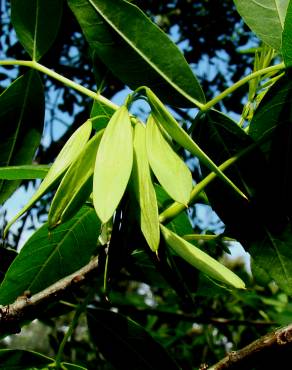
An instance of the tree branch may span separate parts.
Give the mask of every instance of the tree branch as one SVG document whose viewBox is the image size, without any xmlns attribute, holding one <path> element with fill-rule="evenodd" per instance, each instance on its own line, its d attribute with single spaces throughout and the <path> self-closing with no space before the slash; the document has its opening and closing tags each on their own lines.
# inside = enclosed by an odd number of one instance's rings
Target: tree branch
<svg viewBox="0 0 292 370">
<path fill-rule="evenodd" d="M 41 308 L 46 306 L 49 303 L 59 299 L 69 291 L 73 290 L 91 276 L 89 275 L 98 268 L 98 256 L 95 256 L 89 263 L 70 275 L 65 277 L 43 290 L 29 297 L 29 294 L 18 297 L 14 303 L 6 306 L 0 306 L 0 335 L 14 334 L 20 332 L 20 321 L 29 320 L 36 318 L 41 311 Z"/>
<path fill-rule="evenodd" d="M 237 351 L 232 351 L 223 359 L 216 364 L 207 369 L 210 370 L 221 370 L 226 369 L 231 370 L 250 369 L 254 368 L 259 369 L 273 369 L 282 364 L 285 364 L 285 357 L 287 356 L 291 361 L 292 338 L 292 324 L 276 330 L 262 337 L 243 348 Z"/>
<path fill-rule="evenodd" d="M 220 317 L 210 317 L 202 315 L 196 315 L 184 312 L 173 312 L 152 308 L 132 306 L 131 305 L 119 304 L 112 302 L 112 306 L 118 308 L 119 312 L 130 315 L 132 314 L 139 315 L 151 315 L 160 317 L 164 320 L 172 322 L 177 321 L 177 322 L 182 321 L 201 324 L 212 324 L 216 326 L 236 325 L 253 326 L 269 326 L 276 325 L 276 322 L 272 321 L 258 320 L 249 320 L 231 319 Z"/>
</svg>

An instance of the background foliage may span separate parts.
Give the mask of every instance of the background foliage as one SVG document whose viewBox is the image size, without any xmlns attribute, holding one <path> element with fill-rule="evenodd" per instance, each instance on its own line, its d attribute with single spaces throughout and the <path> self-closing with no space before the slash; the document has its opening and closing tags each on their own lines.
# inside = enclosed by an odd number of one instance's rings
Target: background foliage
<svg viewBox="0 0 292 370">
<path fill-rule="evenodd" d="M 40 178 L 48 176 L 30 202 L 32 206 L 11 229 L 0 249 L 0 305 L 9 305 L 22 295 L 24 300 L 89 263 L 93 256 L 100 256 L 97 271 L 82 286 L 69 290 L 59 299 L 52 300 L 26 321 L 20 318 L 1 327 L 2 339 L 1 363 L 8 368 L 21 364 L 22 368 L 46 368 L 51 362 L 55 368 L 78 369 L 143 369 L 168 368 L 197 369 L 220 360 L 228 351 L 239 349 L 274 328 L 291 322 L 290 296 L 291 292 L 291 135 L 291 82 L 289 69 L 281 76 L 283 65 L 257 77 L 217 102 L 216 110 L 197 109 L 252 71 L 258 71 L 283 62 L 289 67 L 291 56 L 291 4 L 287 0 L 279 9 L 272 6 L 255 21 L 251 14 L 262 12 L 264 2 L 225 1 L 132 1 L 174 41 L 173 45 L 137 8 L 125 7 L 125 1 L 56 0 L 47 2 L 11 0 L 1 2 L 1 60 L 32 60 L 89 90 L 97 91 L 110 100 L 102 104 L 45 73 L 40 74 L 24 65 L 1 64 L 0 122 L 1 126 L 0 171 L 1 229 L 11 221 L 10 207 L 16 203 L 18 209 L 24 205 L 18 188 L 30 191 L 38 188 Z M 190 134 L 187 139 L 175 125 L 170 133 L 165 123 L 171 121 L 155 96 L 146 88 L 127 100 L 128 108 L 137 96 L 147 97 L 149 106 L 139 101 L 131 106 L 131 113 L 143 121 L 151 109 L 155 120 L 161 120 L 158 133 L 149 119 L 145 128 L 136 123 L 134 131 L 134 154 L 126 153 L 125 142 L 132 142 L 131 122 L 122 109 L 108 122 L 116 108 L 115 103 L 121 104 L 128 93 L 142 85 L 150 87 L 171 109 L 171 113 Z M 211 170 L 247 149 L 247 153 L 224 173 L 249 198 L 248 202 L 220 178 L 213 176 L 206 190 L 196 194 L 188 211 L 163 217 L 165 210 L 176 201 L 187 204 L 192 185 L 207 179 Z M 238 284 L 236 278 L 223 270 L 218 281 L 219 267 L 204 256 L 198 265 L 201 251 L 222 262 L 245 282 L 247 290 L 229 288 L 225 283 Z M 234 240 L 238 240 L 251 255 L 251 272 L 246 258 L 228 258 Z M 98 209 L 105 197 L 102 189 L 107 190 L 112 208 Z M 123 190 L 110 180 L 121 171 Z M 99 163 L 94 161 L 99 142 L 104 152 Z M 158 217 L 172 231 L 159 231 Z M 22 329 L 22 339 L 15 333 L 34 318 L 39 320 Z M 173 167 L 173 173 L 163 173 L 167 160 Z M 93 194 L 94 211 L 91 198 L 92 182 L 101 192 Z M 180 48 L 190 66 L 190 71 L 174 45 Z M 142 165 L 147 157 L 154 175 Z M 273 39 L 265 38 L 267 23 Z M 204 151 L 204 156 L 193 145 L 189 137 Z M 97 133 L 92 137 L 89 116 Z M 141 208 L 141 231 L 136 212 Z M 253 364 L 254 369 L 267 368 L 265 364 Z M 157 203 L 157 207 L 149 210 L 146 205 Z M 148 134 L 148 147 L 141 144 Z M 114 222 L 107 222 L 116 209 Z M 112 30 L 104 20 L 111 19 Z M 104 173 L 96 177 L 99 166 Z M 180 158 L 190 167 L 190 174 Z M 205 275 L 192 266 L 210 274 Z M 56 185 L 62 183 L 55 194 Z"/>
</svg>

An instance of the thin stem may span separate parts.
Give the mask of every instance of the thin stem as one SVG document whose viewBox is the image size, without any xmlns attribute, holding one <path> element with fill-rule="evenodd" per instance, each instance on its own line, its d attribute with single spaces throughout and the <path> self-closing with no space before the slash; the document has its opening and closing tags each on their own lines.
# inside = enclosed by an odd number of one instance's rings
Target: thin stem
<svg viewBox="0 0 292 370">
<path fill-rule="evenodd" d="M 194 240 L 203 240 L 207 241 L 219 239 L 225 242 L 235 241 L 235 239 L 234 238 L 226 237 L 222 237 L 217 235 L 207 234 L 187 234 L 182 236 L 183 238 L 183 239 L 191 241 Z"/>
<path fill-rule="evenodd" d="M 177 202 L 175 202 L 166 209 L 159 215 L 159 219 L 160 223 L 164 223 L 167 221 L 169 221 L 177 216 L 186 209 L 186 206 Z M 217 173 L 212 172 L 201 181 L 195 185 L 191 193 L 189 204 L 192 204 L 198 197 L 201 191 L 217 177 Z M 230 166 L 242 157 L 257 147 L 262 141 L 266 140 L 266 137 L 257 142 L 252 144 L 237 154 L 237 155 L 230 158 L 220 165 L 219 168 L 222 171 L 226 170 Z"/>
<path fill-rule="evenodd" d="M 67 86 L 72 88 L 89 97 L 114 110 L 118 110 L 119 106 L 111 102 L 111 101 L 100 94 L 93 91 L 67 78 L 48 68 L 35 61 L 15 60 L 8 60 L 6 61 L 0 61 L 0 65 L 4 66 L 7 65 L 16 65 L 29 67 L 34 69 L 51 77 Z"/>
<path fill-rule="evenodd" d="M 26 66 L 37 70 L 45 74 L 78 91 L 85 95 L 86 95 L 115 110 L 117 110 L 118 106 L 100 94 L 88 89 L 81 85 L 71 80 L 40 64 L 35 61 L 15 60 L 8 60 L 4 61 L 0 61 L 0 65 L 4 66 L 7 65 L 15 65 Z M 250 74 L 237 82 L 230 87 L 225 90 L 213 99 L 205 104 L 200 103 L 196 101 L 194 104 L 202 111 L 207 111 L 220 101 L 240 87 L 251 80 L 259 76 L 284 69 L 286 68 L 283 62 L 282 63 L 259 70 Z M 137 90 L 138 91 L 145 87 L 142 87 Z"/>
<path fill-rule="evenodd" d="M 211 100 L 202 106 L 201 110 L 206 111 L 213 107 L 216 104 L 222 100 L 227 96 L 242 86 L 246 83 L 253 79 L 266 74 L 284 69 L 285 65 L 282 61 L 282 63 L 262 69 L 252 73 L 249 75 L 238 81 Z"/>
<path fill-rule="evenodd" d="M 77 325 L 79 320 L 80 315 L 84 312 L 87 306 L 92 299 L 96 291 L 96 287 L 95 286 L 90 289 L 90 290 L 88 294 L 84 300 L 80 305 L 78 305 L 71 323 L 68 329 L 63 338 L 59 347 L 58 352 L 55 359 L 55 366 L 57 369 L 61 368 L 61 361 L 66 343 L 68 342 L 73 333 L 73 332 Z"/>
</svg>

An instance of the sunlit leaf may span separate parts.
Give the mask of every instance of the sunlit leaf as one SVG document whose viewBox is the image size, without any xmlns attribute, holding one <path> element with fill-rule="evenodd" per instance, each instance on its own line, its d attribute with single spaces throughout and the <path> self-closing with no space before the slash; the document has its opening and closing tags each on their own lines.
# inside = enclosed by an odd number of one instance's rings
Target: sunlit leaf
<svg viewBox="0 0 292 370">
<path fill-rule="evenodd" d="M 204 103 L 204 95 L 200 86 L 191 69 L 186 62 L 182 54 L 176 46 L 155 24 L 150 21 L 140 9 L 126 1 L 116 0 L 69 0 L 69 4 L 78 20 L 85 35 L 91 47 L 105 64 L 120 79 L 134 90 L 142 85 L 150 86 L 165 102 L 186 106 L 194 106 L 196 99 Z M 155 47 L 152 41 L 155 40 Z"/>
<path fill-rule="evenodd" d="M 103 130 L 97 133 L 86 145 L 75 162 L 72 163 L 62 180 L 53 199 L 50 209 L 48 220 L 49 228 L 54 227 L 59 223 L 64 222 L 71 218 L 81 207 L 88 198 L 92 191 L 92 181 L 96 155 L 99 143 L 103 134 Z"/>
<path fill-rule="evenodd" d="M 11 19 L 17 35 L 18 39 L 21 43 L 32 59 L 37 61 L 49 50 L 57 35 L 61 19 L 63 6 L 63 0 L 52 0 L 48 1 L 38 0 L 11 0 Z"/>
<path fill-rule="evenodd" d="M 133 159 L 133 146 L 132 129 L 129 114 L 127 108 L 123 106 L 115 112 L 107 126 L 102 137 L 97 153 L 94 173 L 93 186 L 93 196 L 94 206 L 97 214 L 104 224 L 111 218 L 119 203 L 124 193 L 131 174 Z"/>
<path fill-rule="evenodd" d="M 89 138 L 92 128 L 90 119 L 80 127 L 76 130 L 66 143 L 57 157 L 43 181 L 36 192 L 25 206 L 8 224 L 5 229 L 4 234 L 6 234 L 11 225 L 23 214 L 39 199 L 49 190 L 66 170 L 72 162 L 74 162 L 78 157 Z"/>
<path fill-rule="evenodd" d="M 224 283 L 239 289 L 244 289 L 245 285 L 243 281 L 235 274 L 230 270 L 210 256 L 201 250 L 177 235 L 162 225 L 161 226 L 162 234 L 166 242 L 174 251 L 174 252 L 199 270 L 211 277 Z"/>
<path fill-rule="evenodd" d="M 234 0 L 237 10 L 246 23 L 257 36 L 265 43 L 278 50 L 281 48 L 282 33 L 289 0 Z"/>
<path fill-rule="evenodd" d="M 30 351 L 18 349 L 0 349 L 0 358 L 1 368 L 4 370 L 23 370 L 28 369 L 26 370 L 37 369 L 44 369 L 48 365 L 53 363 L 54 361 L 53 359 L 37 352 Z"/>
<path fill-rule="evenodd" d="M 172 370 L 178 370 L 179 368 L 162 346 L 153 339 L 144 328 L 132 320 L 122 315 L 109 310 L 95 309 L 89 309 L 87 316 L 89 330 L 92 341 L 102 353 L 109 362 L 113 364 L 114 368 L 118 370 L 130 369 L 149 370 L 157 369 L 158 359 L 165 369 Z"/>
<path fill-rule="evenodd" d="M 44 111 L 44 96 L 42 84 L 38 74 L 34 71 L 30 71 L 13 82 L 0 96 L 0 112 L 1 132 L 0 155 L 0 167 L 24 165 L 31 164 L 36 151 L 39 145 L 43 129 Z M 16 189 L 20 183 L 19 181 L 8 181 L 0 180 L 0 204 L 4 202 Z"/>
<path fill-rule="evenodd" d="M 132 177 L 134 185 L 136 197 L 137 197 L 140 209 L 140 217 L 141 229 L 146 240 L 152 251 L 156 251 L 158 249 L 160 236 L 158 213 L 158 207 L 155 192 L 150 173 L 146 149 L 146 131 L 143 125 L 139 123 L 136 123 L 134 131 L 134 153 L 133 172 Z"/>
<path fill-rule="evenodd" d="M 182 159 L 178 156 L 165 139 L 153 117 L 151 115 L 147 121 L 146 130 L 146 148 L 150 166 L 161 185 L 174 200 L 183 204 L 187 205 L 189 201 L 192 188 L 192 177 L 190 171 Z"/>
<path fill-rule="evenodd" d="M 246 198 L 246 197 L 238 187 L 228 178 L 198 145 L 192 139 L 180 126 L 175 119 L 165 107 L 155 94 L 149 89 L 145 88 L 148 100 L 151 107 L 151 111 L 154 118 L 166 131 L 174 140 L 191 153 L 195 156 L 210 170 L 217 174 L 224 182 L 228 184 L 239 194 L 243 197 Z"/>
</svg>

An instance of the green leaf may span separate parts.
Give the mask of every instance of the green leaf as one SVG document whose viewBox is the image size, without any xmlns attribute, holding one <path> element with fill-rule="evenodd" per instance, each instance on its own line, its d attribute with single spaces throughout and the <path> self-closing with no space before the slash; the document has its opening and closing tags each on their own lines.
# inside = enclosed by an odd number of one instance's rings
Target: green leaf
<svg viewBox="0 0 292 370">
<path fill-rule="evenodd" d="M 285 229 L 279 233 L 271 232 L 267 229 L 264 237 L 260 240 L 256 241 L 251 244 L 250 252 L 253 259 L 253 263 L 266 271 L 270 277 L 274 280 L 283 291 L 292 296 L 292 233 L 291 226 L 287 225 Z"/>
<path fill-rule="evenodd" d="M 192 139 L 180 126 L 163 104 L 153 92 L 149 89 L 145 88 L 148 100 L 151 107 L 151 113 L 156 122 L 158 122 L 174 140 L 196 157 L 210 170 L 217 174 L 218 177 L 222 179 L 225 183 L 230 185 L 239 195 L 246 199 L 246 197 L 238 187 L 228 178 L 208 156 Z"/>
<path fill-rule="evenodd" d="M 249 134 L 256 142 L 269 133 L 272 133 L 277 126 L 290 119 L 291 111 L 290 107 L 292 99 L 292 87 L 291 76 L 289 72 L 284 76 L 271 87 L 264 97 L 256 111 L 250 124 L 249 130 Z M 271 144 L 271 139 L 263 144 L 261 147 L 264 152 L 269 152 Z"/>
<path fill-rule="evenodd" d="M 0 167 L 24 165 L 33 163 L 31 162 L 39 145 L 43 129 L 44 111 L 44 96 L 42 83 L 37 72 L 30 71 L 13 82 L 0 96 L 0 112 L 1 132 L 0 155 Z M 16 189 L 20 183 L 19 181 L 8 181 L 0 180 L 0 204 L 4 202 Z"/>
<path fill-rule="evenodd" d="M 214 210 L 225 224 L 227 229 L 227 235 L 231 235 L 243 242 L 254 231 L 256 231 L 258 215 L 254 209 L 255 197 L 262 193 L 266 186 L 265 181 L 267 165 L 264 157 L 259 149 L 255 148 L 253 151 L 241 158 L 229 168 L 225 172 L 228 177 L 242 188 L 249 197 L 250 201 L 248 202 L 237 194 L 228 186 L 217 178 L 207 186 L 206 191 L 208 197 Z M 210 156 L 216 158 L 216 164 L 222 163 L 230 158 L 235 156 L 240 152 L 254 143 L 251 137 L 232 120 L 227 116 L 216 110 L 210 110 L 199 119 L 192 134 L 196 139 L 201 148 Z M 208 173 L 202 168 L 203 176 Z"/>
<path fill-rule="evenodd" d="M 91 114 L 90 113 L 93 129 L 94 129 L 98 131 L 106 127 L 109 121 L 113 114 L 114 114 L 115 110 L 108 106 L 104 105 L 98 101 L 95 100 L 92 107 Z"/>
<path fill-rule="evenodd" d="M 134 156 L 132 177 L 136 196 L 138 200 L 140 211 L 140 220 L 142 232 L 146 240 L 152 251 L 157 251 L 159 244 L 160 236 L 157 201 L 155 192 L 151 177 L 146 148 L 146 131 L 143 125 L 139 122 L 135 125 L 134 132 Z"/>
<path fill-rule="evenodd" d="M 48 365 L 54 362 L 53 358 L 48 357 L 36 352 L 18 349 L 0 349 L 0 357 L 1 369 L 8 370 L 43 369 Z"/>
<path fill-rule="evenodd" d="M 166 102 L 177 105 L 194 106 L 197 101 L 205 102 L 204 95 L 198 82 L 180 51 L 160 29 L 146 17 L 140 9 L 126 1 L 116 0 L 69 0 L 69 4 L 78 20 L 85 35 L 91 47 L 105 64 L 111 69 L 113 73 L 134 90 L 143 85 L 149 86 Z M 155 47 L 152 41 L 155 40 Z"/>
<path fill-rule="evenodd" d="M 103 130 L 97 133 L 86 145 L 75 162 L 73 162 L 67 171 L 60 184 L 53 199 L 50 209 L 48 220 L 49 228 L 53 228 L 58 224 L 66 221 L 72 217 L 81 207 L 88 198 L 92 191 L 92 181 L 97 150 L 103 133 Z"/>
<path fill-rule="evenodd" d="M 290 0 L 289 3 L 286 15 L 282 37 L 282 52 L 285 64 L 288 68 L 292 66 L 292 3 Z"/>
<path fill-rule="evenodd" d="M 279 225 L 284 222 L 280 219 L 279 214 L 290 217 L 292 216 L 292 195 L 291 191 L 292 181 L 292 155 L 291 151 L 292 145 L 292 87 L 291 74 L 288 73 L 278 81 L 268 92 L 262 101 L 255 114 L 251 122 L 249 134 L 256 140 L 260 140 L 265 135 L 269 135 L 269 140 L 261 146 L 265 153 L 268 165 L 267 182 L 264 188 L 266 196 L 266 202 L 268 199 L 270 212 L 270 218 L 274 212 L 277 216 L 273 218 L 275 223 L 278 220 Z M 270 194 L 276 195 L 271 198 Z"/>
<path fill-rule="evenodd" d="M 289 0 L 234 0 L 237 10 L 245 22 L 258 37 L 265 43 L 277 50 L 281 50 L 282 33 Z"/>
<path fill-rule="evenodd" d="M 165 139 L 153 117 L 149 116 L 146 127 L 146 146 L 149 163 L 155 175 L 160 183 L 170 196 L 176 201 L 185 205 L 187 205 L 189 201 L 192 188 L 192 177 L 190 171 L 181 158 L 178 156 Z"/>
<path fill-rule="evenodd" d="M 102 223 L 106 223 L 111 218 L 119 203 L 125 191 L 131 174 L 133 159 L 133 147 L 132 128 L 128 111 L 126 107 L 122 106 L 113 115 L 105 130 L 98 149 L 95 166 L 93 182 L 93 200 L 95 209 Z"/>
<path fill-rule="evenodd" d="M 189 218 L 186 212 L 182 212 L 166 225 L 168 229 L 172 230 L 174 232 L 180 236 L 193 233 L 193 229 Z M 173 201 L 161 186 L 155 184 L 155 189 L 159 207 L 160 213 L 173 203 Z"/>
<path fill-rule="evenodd" d="M 61 225 L 52 231 L 49 231 L 47 223 L 34 233 L 24 246 L 9 268 L 0 287 L 0 304 L 4 305 L 12 303 L 19 296 L 27 290 L 34 294 L 42 290 L 62 278 L 72 273 L 88 263 L 91 257 L 95 253 L 97 246 L 97 241 L 100 225 L 93 208 L 89 207 L 83 207 L 71 220 Z"/>
<path fill-rule="evenodd" d="M 18 38 L 21 43 L 33 60 L 38 61 L 49 49 L 57 36 L 62 14 L 63 4 L 62 0 L 52 0 L 48 1 L 38 0 L 11 0 L 11 19 Z"/>
<path fill-rule="evenodd" d="M 50 167 L 47 165 L 20 165 L 18 166 L 17 166 L 0 167 L 0 179 L 7 180 L 14 180 L 35 179 L 43 179 L 46 175 L 48 172 Z"/>
<path fill-rule="evenodd" d="M 163 236 L 167 244 L 173 249 L 175 253 L 202 272 L 213 278 L 231 286 L 240 289 L 244 289 L 245 285 L 243 281 L 235 274 L 233 272 L 201 250 L 177 235 L 162 225 L 160 225 Z"/>
<path fill-rule="evenodd" d="M 151 370 L 159 368 L 158 363 L 163 364 L 163 368 L 170 370 L 179 370 L 179 368 L 162 346 L 153 339 L 144 328 L 125 316 L 108 310 L 96 309 L 89 309 L 87 316 L 89 331 L 93 342 L 109 362 L 118 370 L 130 369 Z"/>
<path fill-rule="evenodd" d="M 55 161 L 51 167 L 47 175 L 36 192 L 24 208 L 9 222 L 4 231 L 4 236 L 12 224 L 23 214 L 39 199 L 49 190 L 66 170 L 72 162 L 74 162 L 78 157 L 89 138 L 91 133 L 92 128 L 90 119 L 81 126 L 76 130 L 66 143 L 60 152 Z"/>
</svg>

